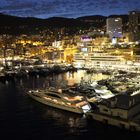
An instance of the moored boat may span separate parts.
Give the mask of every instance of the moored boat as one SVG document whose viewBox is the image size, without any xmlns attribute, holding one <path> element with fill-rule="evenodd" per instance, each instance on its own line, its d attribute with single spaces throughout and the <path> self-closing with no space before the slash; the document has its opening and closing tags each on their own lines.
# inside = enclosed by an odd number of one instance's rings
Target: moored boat
<svg viewBox="0 0 140 140">
<path fill-rule="evenodd" d="M 31 90 L 27 92 L 29 93 L 27 93 L 29 96 L 37 101 L 49 106 L 50 106 L 64 110 L 77 113 L 80 114 L 81 114 L 85 113 L 91 109 L 91 106 L 90 105 L 83 96 L 72 96 L 67 93 L 61 89 L 55 90 L 57 89 L 47 89 L 45 90 Z"/>
</svg>

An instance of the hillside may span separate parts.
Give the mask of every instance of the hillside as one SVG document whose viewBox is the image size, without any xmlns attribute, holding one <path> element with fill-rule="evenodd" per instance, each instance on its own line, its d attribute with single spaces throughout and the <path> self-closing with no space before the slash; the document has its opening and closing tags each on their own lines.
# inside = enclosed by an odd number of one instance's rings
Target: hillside
<svg viewBox="0 0 140 140">
<path fill-rule="evenodd" d="M 65 28 L 70 29 L 76 30 L 79 29 L 88 29 L 89 27 L 100 28 L 104 27 L 106 25 L 106 21 L 107 17 L 99 15 L 89 16 L 80 17 L 75 19 L 74 18 L 70 18 L 54 17 L 46 19 L 42 19 L 29 17 L 27 18 L 12 16 L 8 15 L 0 14 L 0 34 L 16 34 L 14 35 L 21 34 L 32 34 L 37 33 L 42 30 L 49 29 Z M 126 23 L 128 20 L 128 15 L 112 15 L 108 17 L 115 17 L 120 16 L 122 17 L 124 22 Z"/>
</svg>

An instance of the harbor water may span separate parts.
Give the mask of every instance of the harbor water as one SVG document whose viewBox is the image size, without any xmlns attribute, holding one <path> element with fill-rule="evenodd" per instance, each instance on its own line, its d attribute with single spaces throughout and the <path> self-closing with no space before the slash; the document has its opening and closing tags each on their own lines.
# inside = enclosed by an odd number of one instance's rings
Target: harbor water
<svg viewBox="0 0 140 140">
<path fill-rule="evenodd" d="M 8 139 L 29 140 L 27 139 L 34 140 L 49 140 L 56 139 L 77 140 L 81 140 L 90 139 L 94 140 L 101 139 L 109 139 L 107 138 L 116 139 L 133 139 L 135 140 L 140 138 L 140 134 L 137 132 L 132 132 L 115 127 L 106 125 L 99 122 L 93 120 L 89 120 L 83 115 L 79 115 L 65 111 L 46 106 L 39 103 L 33 100 L 27 96 L 26 91 L 30 89 L 42 89 L 46 88 L 50 86 L 61 87 L 68 85 L 72 85 L 75 83 L 79 83 L 82 77 L 86 80 L 99 80 L 109 77 L 101 74 L 88 74 L 84 71 L 79 71 L 72 73 L 68 72 L 63 74 L 55 75 L 51 75 L 44 77 L 34 76 L 36 77 L 28 77 L 20 79 L 4 84 L 5 83 L 0 83 L 0 139 L 3 140 Z"/>
</svg>

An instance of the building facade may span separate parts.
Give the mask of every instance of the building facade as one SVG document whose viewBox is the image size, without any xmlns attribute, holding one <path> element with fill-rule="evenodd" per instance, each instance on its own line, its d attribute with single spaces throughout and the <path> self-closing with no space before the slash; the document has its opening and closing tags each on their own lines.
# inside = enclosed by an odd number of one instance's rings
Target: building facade
<svg viewBox="0 0 140 140">
<path fill-rule="evenodd" d="M 107 24 L 106 22 L 107 26 L 107 34 L 108 34 L 110 39 L 112 40 L 114 38 L 118 38 L 122 37 L 122 19 L 120 18 L 107 18 Z"/>
<path fill-rule="evenodd" d="M 139 41 L 140 39 L 140 24 L 139 26 L 140 22 L 140 12 L 138 11 L 130 11 L 129 14 L 129 32 L 130 36 L 129 34 L 129 40 L 132 42 Z"/>
</svg>

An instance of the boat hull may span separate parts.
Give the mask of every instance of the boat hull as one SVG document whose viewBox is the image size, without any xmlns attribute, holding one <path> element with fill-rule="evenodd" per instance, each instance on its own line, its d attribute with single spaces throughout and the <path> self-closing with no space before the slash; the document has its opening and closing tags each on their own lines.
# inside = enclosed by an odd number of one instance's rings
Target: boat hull
<svg viewBox="0 0 140 140">
<path fill-rule="evenodd" d="M 27 93 L 31 98 L 39 102 L 48 106 L 49 106 L 60 109 L 71 112 L 75 113 L 82 114 L 84 113 L 82 109 L 82 108 L 75 107 L 71 107 L 58 104 L 55 103 L 50 101 L 48 101 L 44 98 L 31 95 L 33 94 Z"/>
</svg>

